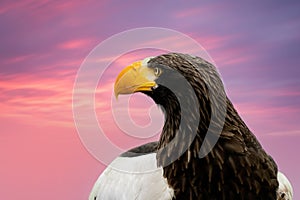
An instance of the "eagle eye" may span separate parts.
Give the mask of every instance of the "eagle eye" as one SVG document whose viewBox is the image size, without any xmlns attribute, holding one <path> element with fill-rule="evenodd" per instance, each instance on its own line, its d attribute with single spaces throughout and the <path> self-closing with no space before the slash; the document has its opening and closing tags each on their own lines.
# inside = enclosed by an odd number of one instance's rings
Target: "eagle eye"
<svg viewBox="0 0 300 200">
<path fill-rule="evenodd" d="M 154 72 L 155 76 L 159 76 L 161 73 L 161 69 L 157 67 L 155 69 L 154 67 Z"/>
</svg>

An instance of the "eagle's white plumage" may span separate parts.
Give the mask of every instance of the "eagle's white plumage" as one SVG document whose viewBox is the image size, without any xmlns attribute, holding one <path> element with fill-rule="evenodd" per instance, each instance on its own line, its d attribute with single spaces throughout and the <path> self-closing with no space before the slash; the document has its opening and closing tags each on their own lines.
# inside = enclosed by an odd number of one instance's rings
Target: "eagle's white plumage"
<svg viewBox="0 0 300 200">
<path fill-rule="evenodd" d="M 161 167 L 157 167 L 156 153 L 152 153 L 134 157 L 117 157 L 102 173 L 97 180 L 89 196 L 89 200 L 127 200 L 131 199 L 140 200 L 171 200 L 174 195 L 173 189 L 169 187 L 167 181 L 163 176 L 163 170 Z M 293 194 L 293 189 L 289 181 L 283 173 L 278 172 L 279 187 L 277 193 L 277 200 L 292 200 Z"/>
<path fill-rule="evenodd" d="M 279 183 L 279 187 L 277 193 L 277 200 L 292 200 L 293 196 L 293 189 L 291 184 L 287 178 L 283 173 L 279 172 L 278 172 L 277 176 Z"/>
<path fill-rule="evenodd" d="M 105 169 L 96 182 L 90 194 L 89 200 L 132 200 L 130 199 L 139 200 L 170 200 L 174 195 L 174 191 L 168 186 L 167 181 L 163 176 L 163 171 L 161 167 L 158 168 L 156 165 L 156 154 L 154 153 L 144 155 L 135 157 L 118 157 Z"/>
</svg>

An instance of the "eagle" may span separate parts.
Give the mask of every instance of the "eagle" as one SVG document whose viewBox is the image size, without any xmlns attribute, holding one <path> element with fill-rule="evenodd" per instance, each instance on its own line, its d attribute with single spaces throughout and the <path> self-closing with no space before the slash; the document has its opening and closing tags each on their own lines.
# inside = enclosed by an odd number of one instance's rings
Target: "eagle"
<svg viewBox="0 0 300 200">
<path fill-rule="evenodd" d="M 240 116 L 225 92 L 223 83 L 215 66 L 211 63 L 199 57 L 181 53 L 168 53 L 135 62 L 122 70 L 115 81 L 114 90 L 116 96 L 140 92 L 150 97 L 163 111 L 165 120 L 159 140 L 132 149 L 120 155 L 101 173 L 90 194 L 89 200 L 111 200 L 118 199 L 129 200 L 133 199 L 144 200 L 193 200 L 197 199 L 212 200 L 238 199 L 249 200 L 292 200 L 292 187 L 286 177 L 278 171 L 277 165 L 271 156 L 267 154 L 255 136 L 247 126 Z M 129 173 L 117 169 L 126 169 L 132 172 L 146 172 L 144 173 Z"/>
</svg>

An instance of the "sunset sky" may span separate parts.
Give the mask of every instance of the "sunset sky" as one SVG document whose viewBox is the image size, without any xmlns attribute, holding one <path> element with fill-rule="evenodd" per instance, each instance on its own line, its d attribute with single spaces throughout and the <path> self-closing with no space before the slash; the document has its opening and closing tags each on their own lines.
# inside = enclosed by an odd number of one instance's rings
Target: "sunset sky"
<svg viewBox="0 0 300 200">
<path fill-rule="evenodd" d="M 294 188 L 295 199 L 299 199 L 300 177 L 300 161 L 299 157 L 300 147 L 300 55 L 300 1 L 248 1 L 248 3 L 235 1 L 147 1 L 81 1 L 34 1 L 30 0 L 18 1 L 5 0 L 0 2 L 0 130 L 0 198 L 8 200 L 22 199 L 69 200 L 78 200 L 87 199 L 90 190 L 97 177 L 106 166 L 94 157 L 81 140 L 73 120 L 72 103 L 72 95 L 75 81 L 82 64 L 93 49 L 111 36 L 130 29 L 146 27 L 160 27 L 176 30 L 192 38 L 205 48 L 220 71 L 228 95 L 246 123 L 255 134 L 265 149 L 276 161 L 280 170 L 288 176 Z M 99 80 L 99 85 L 95 91 L 95 110 L 99 124 L 112 142 L 122 150 L 156 139 L 163 119 L 160 111 L 154 106 L 152 101 L 144 96 L 137 94 L 128 99 L 122 97 L 117 102 L 112 96 L 113 83 L 119 71 L 125 66 L 150 55 L 157 55 L 163 52 L 158 50 L 131 51 L 115 59 L 103 54 L 95 58 L 95 63 L 99 63 L 99 69 L 103 68 L 101 61 L 108 61 L 112 63 Z M 139 127 L 146 127 L 155 121 L 154 134 L 145 139 L 131 136 L 121 131 L 116 125 L 113 117 L 126 120 L 124 113 L 111 110 L 121 104 L 126 105 L 127 99 L 131 117 Z M 182 44 L 177 44 L 174 38 L 164 38 L 156 41 L 149 41 L 149 45 L 164 42 L 182 48 L 183 53 L 189 50 Z M 127 45 L 125 41 L 110 48 L 121 48 Z M 107 153 L 107 149 L 99 147 L 100 151 Z"/>
</svg>

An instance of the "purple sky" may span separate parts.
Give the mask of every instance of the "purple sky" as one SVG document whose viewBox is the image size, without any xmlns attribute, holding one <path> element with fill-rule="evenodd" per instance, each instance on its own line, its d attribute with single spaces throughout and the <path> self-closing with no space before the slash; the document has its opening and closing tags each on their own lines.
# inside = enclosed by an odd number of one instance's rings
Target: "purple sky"
<svg viewBox="0 0 300 200">
<path fill-rule="evenodd" d="M 121 1 L 43 1 L 1 1 L 0 6 L 0 110 L 0 194 L 2 199 L 86 199 L 91 188 L 98 175 L 105 167 L 88 153 L 80 141 L 74 123 L 72 113 L 72 91 L 77 71 L 85 58 L 92 49 L 101 42 L 114 34 L 133 28 L 153 26 L 174 29 L 184 33 L 193 38 L 205 48 L 216 63 L 225 83 L 226 91 L 243 118 L 268 152 L 277 162 L 280 170 L 288 176 L 294 187 L 295 199 L 299 199 L 300 177 L 299 167 L 300 117 L 300 55 L 300 3 L 295 1 L 251 1 L 247 3 L 234 1 L 219 2 L 213 1 L 179 1 L 145 2 L 137 1 L 125 4 Z M 130 104 L 138 124 L 146 125 L 149 121 L 148 116 L 141 116 L 141 109 L 133 109 L 144 106 L 148 109 L 152 104 L 142 97 L 137 95 Z M 118 71 L 107 72 L 107 87 L 98 90 L 96 98 L 101 105 L 101 100 L 111 94 L 112 82 Z M 111 120 L 107 119 L 106 126 L 117 132 L 118 136 L 112 136 L 112 140 L 121 146 L 134 146 L 138 141 L 128 139 L 110 124 Z M 134 61 L 134 52 L 114 64 L 119 70 Z M 111 107 L 97 105 L 98 115 Z"/>
</svg>

